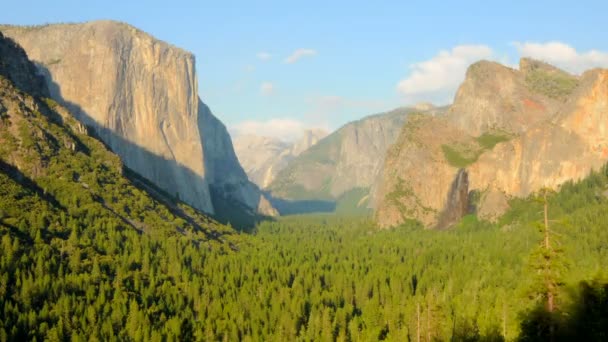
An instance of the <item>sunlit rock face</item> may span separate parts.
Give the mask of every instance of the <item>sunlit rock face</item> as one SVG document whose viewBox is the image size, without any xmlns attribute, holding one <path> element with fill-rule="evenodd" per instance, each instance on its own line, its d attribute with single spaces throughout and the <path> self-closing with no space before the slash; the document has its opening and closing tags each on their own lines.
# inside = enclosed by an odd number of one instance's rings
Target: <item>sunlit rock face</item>
<svg viewBox="0 0 608 342">
<path fill-rule="evenodd" d="M 522 59 L 519 70 L 513 69 L 494 62 L 484 61 L 477 62 L 469 67 L 465 80 L 458 90 L 453 103 L 447 115 L 448 119 L 461 129 L 473 136 L 478 136 L 488 131 L 495 130 L 501 130 L 512 133 L 521 133 L 538 123 L 548 119 L 560 105 L 559 99 L 539 91 L 529 86 L 531 80 L 538 74 L 560 73 L 565 79 L 569 76 L 561 71 L 545 64 L 527 59 Z"/>
<path fill-rule="evenodd" d="M 457 221 L 457 213 L 465 214 L 463 201 L 457 200 L 455 207 L 453 199 L 464 198 L 465 191 L 454 191 L 454 182 L 459 179 L 458 166 L 466 170 L 468 191 L 477 193 L 476 213 L 483 219 L 494 220 L 507 210 L 509 197 L 524 197 L 544 187 L 557 188 L 566 181 L 582 179 L 593 169 L 598 169 L 608 161 L 608 70 L 598 69 L 589 71 L 580 76 L 574 76 L 544 63 L 523 58 L 518 71 L 495 63 L 483 61 L 472 65 L 446 116 L 407 122 L 396 144 L 387 153 L 376 214 L 377 223 L 382 227 L 395 226 L 410 218 L 419 220 L 428 227 L 444 227 Z M 504 138 L 488 147 L 486 138 L 500 135 Z M 464 165 L 454 165 L 454 151 L 459 152 L 455 162 Z"/>
<path fill-rule="evenodd" d="M 579 85 L 551 119 L 538 125 L 512 140 L 498 145 L 491 151 L 481 156 L 477 162 L 470 167 L 471 188 L 483 188 L 497 189 L 511 196 L 526 196 L 543 187 L 555 188 L 566 181 L 584 178 L 593 169 L 598 169 L 608 161 L 608 70 L 598 70 L 587 71 L 581 78 Z"/>
<path fill-rule="evenodd" d="M 387 151 L 382 178 L 375 190 L 378 199 L 375 216 L 380 227 L 386 228 L 398 225 L 408 219 L 417 219 L 428 227 L 436 226 L 439 218 L 446 205 L 454 179 L 458 178 L 459 168 L 450 164 L 444 157 L 443 145 L 456 145 L 469 146 L 475 144 L 474 139 L 442 117 L 436 117 L 425 115 L 416 115 L 410 117 L 408 122 L 403 128 L 399 137 L 394 145 Z"/>
<path fill-rule="evenodd" d="M 216 126 L 211 114 L 199 99 L 194 56 L 190 53 L 159 40 L 129 25 L 111 21 L 98 21 L 81 24 L 61 24 L 36 27 L 0 27 L 2 31 L 23 46 L 30 58 L 37 62 L 41 73 L 45 75 L 52 97 L 72 110 L 80 121 L 90 126 L 101 139 L 123 159 L 124 164 L 171 194 L 199 209 L 213 214 L 214 208 L 209 187 L 219 181 L 222 187 L 232 181 L 238 201 L 255 210 L 260 200 L 260 194 L 256 187 L 249 183 L 234 154 L 230 140 L 224 128 L 208 139 L 203 133 L 206 121 Z M 208 163 L 219 162 L 235 169 L 228 173 L 229 182 L 213 171 L 219 167 Z M 223 158 L 207 157 L 207 154 L 224 156 Z"/>
<path fill-rule="evenodd" d="M 370 205 L 374 205 L 374 192 L 370 190 L 377 182 L 383 170 L 385 154 L 387 150 L 396 140 L 410 113 L 425 111 L 430 115 L 441 112 L 444 108 L 436 108 L 428 106 L 424 109 L 408 108 L 404 107 L 387 112 L 369 116 L 347 124 L 324 138 L 289 162 L 285 168 L 280 171 L 268 187 L 274 197 L 289 199 L 323 199 L 334 200 L 354 189 L 364 189 L 366 193 L 360 200 L 367 201 Z"/>
</svg>

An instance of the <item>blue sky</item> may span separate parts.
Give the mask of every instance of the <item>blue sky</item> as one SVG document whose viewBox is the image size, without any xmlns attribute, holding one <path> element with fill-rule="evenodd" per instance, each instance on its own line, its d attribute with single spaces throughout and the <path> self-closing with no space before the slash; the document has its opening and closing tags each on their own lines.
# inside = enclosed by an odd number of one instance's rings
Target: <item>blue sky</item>
<svg viewBox="0 0 608 342">
<path fill-rule="evenodd" d="M 449 103 L 469 63 L 485 57 L 515 66 L 520 55 L 528 55 L 549 61 L 575 73 L 594 66 L 608 66 L 608 26 L 606 22 L 607 2 L 505 1 L 490 3 L 486 1 L 310 1 L 302 2 L 278 1 L 78 1 L 57 0 L 53 1 L 13 1 L 2 4 L 0 23 L 35 24 L 110 19 L 128 22 L 161 39 L 190 51 L 196 55 L 200 95 L 216 115 L 236 133 L 256 132 L 288 139 L 293 138 L 305 127 L 322 127 L 334 129 L 347 122 L 370 114 L 421 101 Z"/>
</svg>

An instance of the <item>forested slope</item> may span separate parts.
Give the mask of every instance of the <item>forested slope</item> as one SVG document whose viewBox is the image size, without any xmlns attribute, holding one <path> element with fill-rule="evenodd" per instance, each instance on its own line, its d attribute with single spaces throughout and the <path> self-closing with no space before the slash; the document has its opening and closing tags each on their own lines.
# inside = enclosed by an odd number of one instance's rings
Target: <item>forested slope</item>
<svg viewBox="0 0 608 342">
<path fill-rule="evenodd" d="M 184 299 L 183 277 L 190 278 L 181 272 L 181 265 L 189 265 L 192 261 L 182 255 L 188 251 L 214 250 L 218 252 L 237 248 L 233 230 L 217 223 L 188 206 L 174 201 L 155 188 L 156 199 L 133 183 L 125 175 L 137 176 L 124 168 L 122 162 L 99 141 L 87 134 L 87 129 L 76 121 L 68 111 L 47 98 L 48 91 L 21 48 L 0 34 L 0 259 L 0 341 L 37 339 L 64 340 L 95 331 L 98 338 L 108 339 L 113 335 L 126 336 L 127 314 L 123 309 L 131 303 L 141 303 L 142 307 L 155 306 L 155 326 L 165 330 L 174 325 L 177 313 L 188 315 L 188 306 Z M 176 302 L 170 301 L 171 295 L 180 299 Z"/>
<path fill-rule="evenodd" d="M 238 250 L 201 248 L 179 235 L 163 239 L 131 229 L 73 229 L 62 233 L 28 223 L 32 228 L 13 228 L 3 225 L 1 271 L 4 286 L 1 295 L 3 334 L 11 339 L 56 338 L 159 340 L 317 340 L 364 341 L 384 339 L 398 341 L 437 340 L 521 340 L 548 341 L 548 321 L 555 329 L 556 340 L 570 341 L 575 336 L 586 336 L 588 341 L 599 341 L 606 333 L 606 266 L 608 259 L 608 201 L 601 193 L 608 184 L 608 173 L 606 169 L 581 183 L 566 185 L 560 193 L 549 197 L 549 216 L 552 222 L 552 241 L 562 252 L 552 271 L 559 286 L 556 292 L 556 310 L 550 316 L 545 310 L 544 272 L 537 267 L 543 236 L 537 227 L 542 218 L 542 204 L 532 199 L 516 201 L 498 225 L 488 224 L 470 216 L 450 231 L 430 231 L 413 222 L 393 230 L 378 231 L 371 222 L 330 216 L 296 217 L 261 224 L 254 236 L 243 236 Z M 14 192 L 19 207 L 43 212 L 53 210 L 41 199 L 4 176 L 2 189 Z"/>
<path fill-rule="evenodd" d="M 602 341 L 608 332 L 607 266 L 608 262 L 608 168 L 579 183 L 566 183 L 560 192 L 548 196 L 548 214 L 552 249 L 550 254 L 544 250 L 543 219 L 543 203 L 533 197 L 512 202 L 512 209 L 496 224 L 478 221 L 474 216 L 467 216 L 453 229 L 446 231 L 425 230 L 419 223 L 412 222 L 391 230 L 378 231 L 372 222 L 332 216 L 298 216 L 260 225 L 251 245 L 237 253 L 209 257 L 207 286 L 212 292 L 204 297 L 210 304 L 203 327 L 209 336 L 234 340 L 251 335 L 253 340 L 269 340 L 370 341 L 384 339 L 394 341 L 421 341 L 494 341 L 509 340 L 548 341 L 551 325 L 555 341 Z M 547 276 L 555 285 L 555 308 L 552 314 L 545 310 Z"/>
</svg>

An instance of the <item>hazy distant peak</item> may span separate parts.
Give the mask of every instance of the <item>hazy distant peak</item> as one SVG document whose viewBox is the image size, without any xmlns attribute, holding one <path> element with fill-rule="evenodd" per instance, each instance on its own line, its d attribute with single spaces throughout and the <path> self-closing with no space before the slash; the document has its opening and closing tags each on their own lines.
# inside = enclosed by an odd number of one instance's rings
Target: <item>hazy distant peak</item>
<svg viewBox="0 0 608 342">
<path fill-rule="evenodd" d="M 412 107 L 416 110 L 423 111 L 431 110 L 437 107 L 431 103 L 427 102 L 421 102 L 416 104 Z"/>
</svg>

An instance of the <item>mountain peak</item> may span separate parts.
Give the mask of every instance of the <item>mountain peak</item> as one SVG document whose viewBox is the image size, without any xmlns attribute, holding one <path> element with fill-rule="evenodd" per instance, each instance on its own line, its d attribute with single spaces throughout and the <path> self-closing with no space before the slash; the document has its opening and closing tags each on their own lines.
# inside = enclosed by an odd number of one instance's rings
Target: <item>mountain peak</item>
<svg viewBox="0 0 608 342">
<path fill-rule="evenodd" d="M 493 62 L 484 60 L 473 64 L 468 69 L 465 80 L 458 89 L 454 102 L 448 113 L 448 118 L 460 128 L 473 136 L 478 136 L 484 133 L 498 130 L 517 134 L 526 130 L 537 122 L 547 119 L 559 103 L 558 98 L 572 89 L 571 76 L 543 63 L 525 59 L 522 63 L 524 72 Z"/>
<path fill-rule="evenodd" d="M 527 57 L 520 58 L 519 67 L 519 71 L 526 75 L 532 72 L 537 71 L 542 71 L 552 73 L 564 74 L 569 75 L 568 73 L 552 65 L 542 61 Z"/>
<path fill-rule="evenodd" d="M 512 75 L 516 73 L 516 70 L 504 65 L 494 61 L 485 60 L 481 60 L 474 63 L 469 66 L 466 73 L 465 82 L 470 81 L 493 81 L 498 79 L 511 77 Z"/>
<path fill-rule="evenodd" d="M 412 107 L 416 110 L 423 111 L 427 111 L 436 108 L 432 103 L 426 102 L 421 102 L 416 104 Z"/>
</svg>

